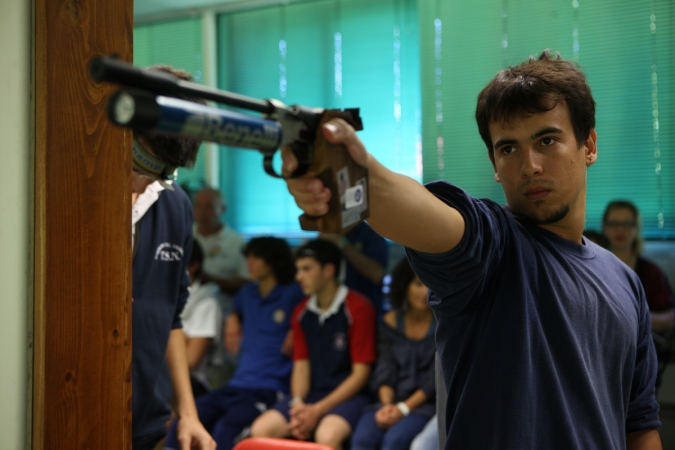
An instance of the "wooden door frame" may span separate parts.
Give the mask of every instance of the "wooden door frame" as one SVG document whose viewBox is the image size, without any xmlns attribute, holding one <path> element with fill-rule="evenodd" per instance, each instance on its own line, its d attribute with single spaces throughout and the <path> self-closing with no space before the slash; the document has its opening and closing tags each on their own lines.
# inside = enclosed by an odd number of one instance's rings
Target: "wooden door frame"
<svg viewBox="0 0 675 450">
<path fill-rule="evenodd" d="M 89 58 L 97 54 L 116 54 L 124 60 L 132 61 L 133 0 L 97 1 L 73 0 L 33 0 L 33 80 L 32 87 L 34 116 L 34 229 L 33 324 L 31 342 L 33 348 L 31 429 L 32 449 L 131 449 L 131 185 L 130 132 L 111 126 L 104 113 L 106 99 L 115 88 L 96 84 L 89 79 L 86 69 Z"/>
</svg>

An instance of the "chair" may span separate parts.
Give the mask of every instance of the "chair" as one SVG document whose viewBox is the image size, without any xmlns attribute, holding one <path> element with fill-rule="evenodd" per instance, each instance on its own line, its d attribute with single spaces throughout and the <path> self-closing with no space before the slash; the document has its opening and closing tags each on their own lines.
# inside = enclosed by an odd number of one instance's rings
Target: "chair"
<svg viewBox="0 0 675 450">
<path fill-rule="evenodd" d="M 311 442 L 274 438 L 247 438 L 236 444 L 233 450 L 332 450 L 332 448 L 328 446 Z"/>
</svg>

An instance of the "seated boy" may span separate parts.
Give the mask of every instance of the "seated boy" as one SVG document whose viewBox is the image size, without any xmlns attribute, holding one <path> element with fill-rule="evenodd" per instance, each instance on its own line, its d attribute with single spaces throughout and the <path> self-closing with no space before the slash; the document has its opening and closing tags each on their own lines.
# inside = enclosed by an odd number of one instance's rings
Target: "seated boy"
<svg viewBox="0 0 675 450">
<path fill-rule="evenodd" d="M 287 393 L 292 362 L 282 349 L 288 340 L 292 311 L 303 300 L 303 293 L 294 281 L 295 269 L 291 252 L 286 242 L 282 239 L 270 237 L 253 238 L 244 248 L 250 277 L 254 281 L 243 286 L 235 296 L 233 310 L 226 320 L 226 346 L 231 353 L 239 353 L 238 367 L 228 384 L 197 399 L 196 404 L 200 420 L 216 442 L 219 450 L 232 448 L 238 435 L 262 412 L 277 401 L 280 396 Z M 178 449 L 174 423 L 167 439 L 165 448 Z"/>
<path fill-rule="evenodd" d="M 308 298 L 295 308 L 292 319 L 293 337 L 293 369 L 291 377 L 291 395 L 283 399 L 253 422 L 251 430 L 253 437 L 294 437 L 301 440 L 308 440 L 313 436 L 315 441 L 338 450 L 342 448 L 343 441 L 349 437 L 364 407 L 369 402 L 366 387 L 372 364 L 376 358 L 376 313 L 371 303 L 359 294 L 338 283 L 338 274 L 343 254 L 335 244 L 321 239 L 310 242 L 299 248 L 296 255 L 296 278 Z"/>
</svg>

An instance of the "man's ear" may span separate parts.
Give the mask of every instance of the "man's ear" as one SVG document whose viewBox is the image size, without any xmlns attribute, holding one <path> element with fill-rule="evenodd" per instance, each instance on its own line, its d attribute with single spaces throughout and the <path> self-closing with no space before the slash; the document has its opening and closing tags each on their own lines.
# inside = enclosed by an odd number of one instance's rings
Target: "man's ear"
<svg viewBox="0 0 675 450">
<path fill-rule="evenodd" d="M 335 265 L 331 263 L 327 263 L 324 267 L 326 275 L 332 278 L 335 278 L 337 269 Z"/>
<path fill-rule="evenodd" d="M 597 159 L 597 135 L 595 130 L 591 129 L 588 137 L 584 144 L 585 155 L 586 157 L 586 163 L 587 167 L 595 163 Z"/>
<path fill-rule="evenodd" d="M 499 183 L 501 182 L 501 180 L 497 171 L 494 158 L 494 154 L 493 153 L 489 153 L 489 158 L 493 166 L 494 172 L 494 180 Z"/>
</svg>

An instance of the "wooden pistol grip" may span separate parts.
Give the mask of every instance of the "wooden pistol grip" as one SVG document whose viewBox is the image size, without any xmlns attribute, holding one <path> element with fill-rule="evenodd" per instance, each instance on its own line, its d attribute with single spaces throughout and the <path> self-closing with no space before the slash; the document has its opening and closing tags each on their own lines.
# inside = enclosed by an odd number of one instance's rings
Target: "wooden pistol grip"
<svg viewBox="0 0 675 450">
<path fill-rule="evenodd" d="M 329 211 L 323 216 L 311 216 L 304 214 L 299 218 L 302 229 L 308 231 L 317 231 L 331 233 L 343 233 L 368 217 L 369 211 L 368 180 L 367 169 L 356 164 L 349 155 L 347 148 L 340 144 L 333 144 L 326 141 L 320 128 L 325 122 L 335 117 L 340 117 L 353 124 L 349 113 L 335 110 L 326 110 L 321 118 L 314 145 L 314 159 L 305 176 L 320 178 L 332 194 L 329 203 Z"/>
</svg>

